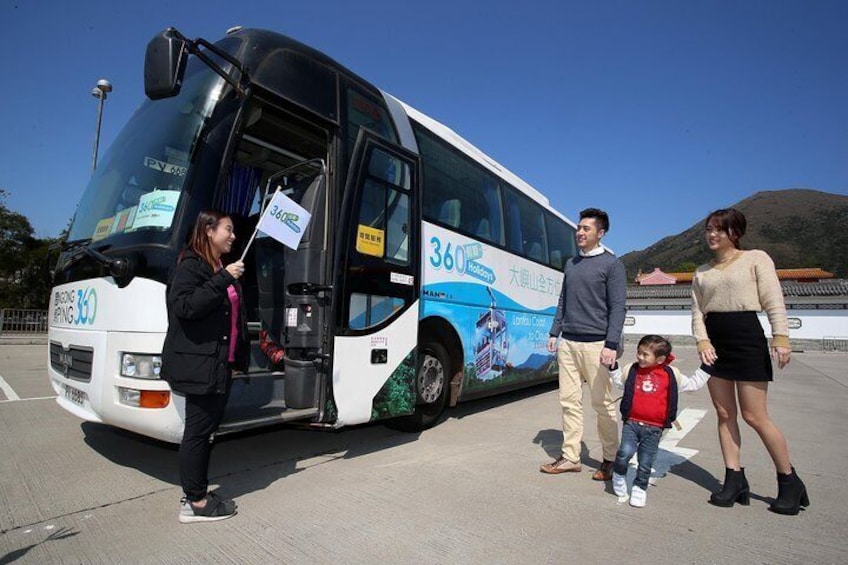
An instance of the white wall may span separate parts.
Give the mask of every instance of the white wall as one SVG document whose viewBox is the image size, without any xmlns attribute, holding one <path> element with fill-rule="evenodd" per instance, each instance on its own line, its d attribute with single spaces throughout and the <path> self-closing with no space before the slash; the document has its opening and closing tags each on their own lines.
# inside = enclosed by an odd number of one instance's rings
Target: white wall
<svg viewBox="0 0 848 565">
<path fill-rule="evenodd" d="M 667 335 L 691 335 L 691 312 L 687 310 L 661 311 L 640 310 L 627 312 L 624 330 L 625 335 L 644 335 L 648 334 Z M 631 319 L 635 321 L 634 325 L 627 325 Z"/>
<path fill-rule="evenodd" d="M 848 337 L 848 310 L 788 310 L 788 316 L 790 323 L 790 338 L 799 339 L 821 339 L 825 337 Z M 634 310 L 627 313 L 628 320 L 633 319 L 635 325 L 625 325 L 624 330 L 625 335 L 643 335 L 648 334 L 671 335 L 691 335 L 691 312 L 687 310 L 666 311 Z M 771 336 L 771 329 L 765 314 L 760 314 L 759 318 L 767 336 Z M 800 321 L 800 327 L 796 326 Z"/>
</svg>

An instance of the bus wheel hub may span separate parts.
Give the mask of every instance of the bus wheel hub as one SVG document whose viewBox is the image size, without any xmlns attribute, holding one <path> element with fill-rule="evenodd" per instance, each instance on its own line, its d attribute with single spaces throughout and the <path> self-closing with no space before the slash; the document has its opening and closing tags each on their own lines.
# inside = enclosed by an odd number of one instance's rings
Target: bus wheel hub
<svg viewBox="0 0 848 565">
<path fill-rule="evenodd" d="M 418 382 L 418 390 L 422 401 L 429 404 L 434 402 L 440 397 L 444 383 L 444 370 L 442 365 L 438 359 L 430 355 L 426 355 L 423 362 L 419 373 Z"/>
</svg>

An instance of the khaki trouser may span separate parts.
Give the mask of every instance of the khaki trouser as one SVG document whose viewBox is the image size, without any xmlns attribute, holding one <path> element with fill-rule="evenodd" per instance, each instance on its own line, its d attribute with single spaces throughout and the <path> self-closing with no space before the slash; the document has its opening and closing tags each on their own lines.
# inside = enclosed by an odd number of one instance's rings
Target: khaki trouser
<svg viewBox="0 0 848 565">
<path fill-rule="evenodd" d="M 580 462 L 581 444 L 584 427 L 582 399 L 582 383 L 586 382 L 590 388 L 592 406 L 597 414 L 598 433 L 603 449 L 603 460 L 614 461 L 619 441 L 616 408 L 612 398 L 609 371 L 600 364 L 600 355 L 605 342 L 577 342 L 560 338 L 558 346 L 557 357 L 559 368 L 559 397 L 562 408 L 563 439 L 562 454 L 566 460 L 576 463 Z"/>
</svg>

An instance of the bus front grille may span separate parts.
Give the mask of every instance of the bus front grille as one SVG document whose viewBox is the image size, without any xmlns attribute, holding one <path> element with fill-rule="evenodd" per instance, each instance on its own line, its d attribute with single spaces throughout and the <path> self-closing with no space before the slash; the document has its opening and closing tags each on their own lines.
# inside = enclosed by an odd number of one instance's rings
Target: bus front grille
<svg viewBox="0 0 848 565">
<path fill-rule="evenodd" d="M 90 381 L 92 373 L 93 348 L 89 347 L 71 346 L 67 349 L 63 348 L 61 344 L 56 342 L 50 342 L 50 363 L 52 368 L 62 374 L 67 378 L 86 382 Z"/>
</svg>

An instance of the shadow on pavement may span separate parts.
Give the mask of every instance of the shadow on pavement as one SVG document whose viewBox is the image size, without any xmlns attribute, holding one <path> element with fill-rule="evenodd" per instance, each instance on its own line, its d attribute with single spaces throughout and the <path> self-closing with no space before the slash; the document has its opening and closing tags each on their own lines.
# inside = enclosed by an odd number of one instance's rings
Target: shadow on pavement
<svg viewBox="0 0 848 565">
<path fill-rule="evenodd" d="M 60 540 L 75 536 L 80 533 L 69 528 L 59 528 L 42 541 L 10 552 L 0 557 L 0 565 L 11 563 L 23 557 L 34 548 L 46 542 L 56 540 Z"/>
<path fill-rule="evenodd" d="M 531 386 L 510 391 L 461 403 L 452 408 L 448 408 L 442 421 L 446 419 L 461 419 L 467 416 L 474 414 L 493 408 L 500 407 L 504 405 L 550 392 L 558 387 L 557 381 L 550 381 L 539 384 L 535 384 Z"/>
<path fill-rule="evenodd" d="M 221 495 L 233 498 L 263 489 L 276 481 L 294 473 L 306 471 L 312 466 L 326 463 L 341 458 L 348 459 L 399 446 L 416 440 L 420 434 L 394 431 L 378 423 L 374 423 L 333 430 L 306 430 L 283 426 L 244 431 L 216 438 L 210 466 L 210 482 L 220 485 Z M 86 422 L 81 424 L 86 445 L 115 464 L 136 470 L 174 486 L 179 486 L 178 457 L 178 446 L 105 425 Z M 515 401 L 549 392 L 554 384 L 548 383 L 469 402 L 447 410 L 443 419 L 461 418 Z M 301 461 L 313 459 L 308 465 L 297 465 Z"/>
<path fill-rule="evenodd" d="M 708 471 L 686 459 L 661 448 L 657 456 L 657 460 L 664 460 L 670 463 L 671 467 L 655 468 L 651 478 L 660 478 L 670 473 L 690 481 L 702 487 L 710 494 L 721 487 L 720 481 Z M 562 431 L 557 429 L 545 429 L 539 431 L 532 441 L 540 446 L 551 459 L 556 459 L 561 455 L 562 437 Z M 590 456 L 589 451 L 585 443 L 581 442 L 581 463 L 591 468 L 598 468 L 602 462 Z M 751 498 L 766 500 L 752 493 Z M 608 485 L 607 491 L 612 493 L 611 485 Z M 628 474 L 634 473 L 632 467 Z"/>
<path fill-rule="evenodd" d="M 211 483 L 221 484 L 220 493 L 231 498 L 263 489 L 277 480 L 309 468 L 298 468 L 298 462 L 319 457 L 327 458 L 314 464 L 320 464 L 338 458 L 352 458 L 414 441 L 418 435 L 394 432 L 380 425 L 365 425 L 336 431 L 316 431 L 277 427 L 243 432 L 217 437 L 211 459 L 209 477 Z M 180 483 L 178 467 L 178 445 L 162 442 L 108 426 L 87 422 L 82 424 L 86 445 L 115 464 L 137 470 L 149 476 L 178 487 Z"/>
</svg>

